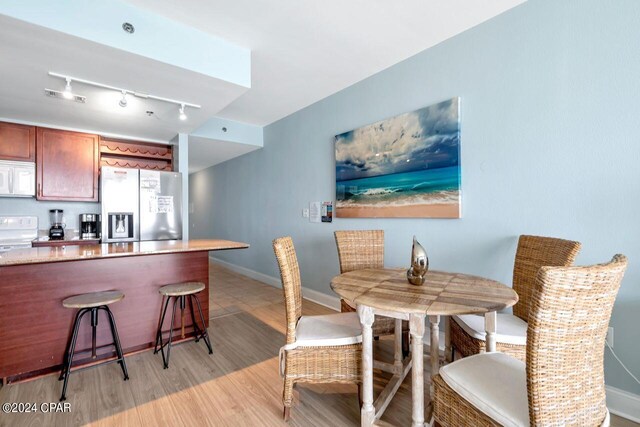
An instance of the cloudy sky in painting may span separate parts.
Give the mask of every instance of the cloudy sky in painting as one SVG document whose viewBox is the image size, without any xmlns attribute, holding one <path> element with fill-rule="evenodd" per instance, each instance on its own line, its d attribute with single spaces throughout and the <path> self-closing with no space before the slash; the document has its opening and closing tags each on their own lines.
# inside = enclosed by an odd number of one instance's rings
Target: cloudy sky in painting
<svg viewBox="0 0 640 427">
<path fill-rule="evenodd" d="M 336 170 L 336 180 L 339 181 L 405 172 L 409 172 L 427 168 L 437 168 L 459 165 L 459 98 L 453 98 L 446 101 L 353 130 L 339 135 L 335 136 Z"/>
</svg>

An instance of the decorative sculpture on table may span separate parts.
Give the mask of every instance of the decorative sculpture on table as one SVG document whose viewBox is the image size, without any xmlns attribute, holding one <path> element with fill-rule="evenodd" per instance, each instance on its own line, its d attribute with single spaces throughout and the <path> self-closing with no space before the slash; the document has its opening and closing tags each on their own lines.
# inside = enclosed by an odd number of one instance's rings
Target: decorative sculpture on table
<svg viewBox="0 0 640 427">
<path fill-rule="evenodd" d="M 426 252 L 414 235 L 413 240 L 411 259 L 411 266 L 407 272 L 407 278 L 410 283 L 417 286 L 423 285 L 425 279 L 424 278 L 428 270 L 429 264 L 428 257 Z"/>
</svg>

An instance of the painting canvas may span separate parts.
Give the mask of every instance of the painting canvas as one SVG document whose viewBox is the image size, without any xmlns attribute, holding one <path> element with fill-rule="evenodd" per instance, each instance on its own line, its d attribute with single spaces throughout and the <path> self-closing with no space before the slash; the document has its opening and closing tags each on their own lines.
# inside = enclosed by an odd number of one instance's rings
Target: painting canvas
<svg viewBox="0 0 640 427">
<path fill-rule="evenodd" d="M 461 209 L 460 168 L 460 136 L 459 97 L 451 99 L 335 136 L 336 178 L 336 205 L 335 212 L 337 217 L 386 217 L 459 218 Z"/>
</svg>

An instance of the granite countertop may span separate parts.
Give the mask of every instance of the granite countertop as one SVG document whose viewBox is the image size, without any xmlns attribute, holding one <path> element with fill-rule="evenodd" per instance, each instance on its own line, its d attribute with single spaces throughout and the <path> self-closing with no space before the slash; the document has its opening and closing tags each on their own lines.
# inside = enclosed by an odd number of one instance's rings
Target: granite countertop
<svg viewBox="0 0 640 427">
<path fill-rule="evenodd" d="M 250 247 L 246 243 L 223 240 L 212 239 L 210 240 L 163 241 L 154 241 L 119 243 L 57 247 L 41 247 L 22 249 L 16 249 L 0 254 L 0 267 L 16 265 L 46 263 L 79 260 L 122 257 L 185 252 L 195 252 L 238 249 L 244 249 Z"/>
</svg>

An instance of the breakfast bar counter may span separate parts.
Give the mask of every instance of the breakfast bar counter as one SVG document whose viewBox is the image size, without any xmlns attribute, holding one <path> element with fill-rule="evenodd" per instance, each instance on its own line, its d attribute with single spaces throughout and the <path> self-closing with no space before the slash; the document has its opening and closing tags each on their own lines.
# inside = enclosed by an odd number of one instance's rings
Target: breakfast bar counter
<svg viewBox="0 0 640 427">
<path fill-rule="evenodd" d="M 71 296 L 93 292 L 118 290 L 124 293 L 124 299 L 112 308 L 125 354 L 153 348 L 162 299 L 158 291 L 164 285 L 185 282 L 203 282 L 206 288 L 198 295 L 208 327 L 209 279 L 209 251 L 240 249 L 248 248 L 248 244 L 224 240 L 191 240 L 186 241 L 157 241 L 75 246 L 45 247 L 18 249 L 0 254 L 0 377 L 6 383 L 59 370 L 63 362 L 63 357 L 74 319 L 74 311 L 62 307 L 62 300 Z M 100 318 L 97 339 L 98 359 L 113 357 L 110 332 L 105 319 Z M 91 357 L 91 328 L 82 328 L 77 343 L 79 364 L 96 362 Z M 173 328 L 181 326 L 177 318 Z"/>
<path fill-rule="evenodd" d="M 108 258 L 173 253 L 212 251 L 249 248 L 247 244 L 233 241 L 212 239 L 211 240 L 159 241 L 130 242 L 92 245 L 74 245 L 51 247 L 41 247 L 21 249 L 17 249 L 0 254 L 0 267 L 14 265 L 34 264 L 65 261 Z"/>
</svg>

